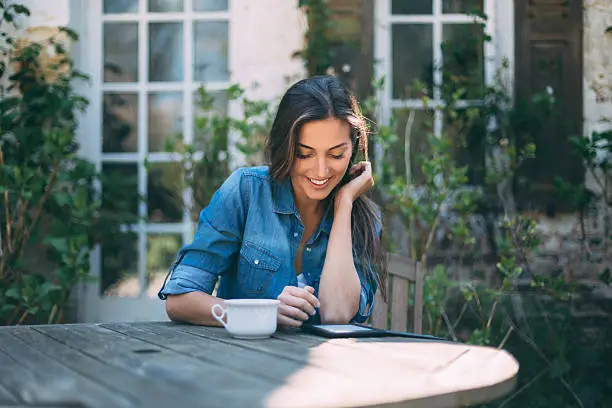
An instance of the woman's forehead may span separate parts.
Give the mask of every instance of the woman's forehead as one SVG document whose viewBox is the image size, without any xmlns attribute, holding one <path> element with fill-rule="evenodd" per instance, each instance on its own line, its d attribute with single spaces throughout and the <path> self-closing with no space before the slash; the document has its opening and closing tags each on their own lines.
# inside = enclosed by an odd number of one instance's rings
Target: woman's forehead
<svg viewBox="0 0 612 408">
<path fill-rule="evenodd" d="M 328 149 L 339 144 L 350 141 L 350 125 L 344 120 L 336 118 L 327 118 L 329 119 L 307 122 L 301 128 L 298 140 L 299 143 L 316 149 Z"/>
</svg>

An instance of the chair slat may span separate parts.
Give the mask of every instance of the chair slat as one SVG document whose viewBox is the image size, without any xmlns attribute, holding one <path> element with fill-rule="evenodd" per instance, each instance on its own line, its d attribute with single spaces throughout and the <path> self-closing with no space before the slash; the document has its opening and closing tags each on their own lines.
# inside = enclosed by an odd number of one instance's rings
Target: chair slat
<svg viewBox="0 0 612 408">
<path fill-rule="evenodd" d="M 381 329 L 388 329 L 388 304 L 383 298 L 381 291 L 377 290 L 375 297 L 374 309 L 372 313 L 371 325 L 376 328 Z M 389 279 L 387 279 L 386 286 L 387 290 L 387 294 L 389 294 Z"/>
<path fill-rule="evenodd" d="M 409 304 L 408 300 L 409 288 L 409 281 L 394 275 L 392 283 L 392 292 L 391 315 L 391 330 L 398 331 L 408 331 L 408 308 Z"/>
<path fill-rule="evenodd" d="M 417 272 L 417 267 L 418 263 L 410 258 L 397 254 L 389 253 L 387 258 L 388 264 L 389 274 L 399 276 L 412 282 L 416 282 Z"/>
<path fill-rule="evenodd" d="M 424 270 L 420 262 L 417 267 L 416 274 L 415 286 L 414 291 L 414 299 L 413 322 L 413 331 L 416 333 L 422 333 L 423 309 L 423 288 L 424 284 L 423 280 L 424 276 Z"/>
<path fill-rule="evenodd" d="M 379 290 L 375 295 L 375 306 L 367 323 L 373 327 L 381 329 L 390 329 L 396 331 L 407 331 L 409 326 L 415 333 L 422 333 L 423 299 L 423 283 L 424 271 L 420 263 L 401 255 L 389 253 L 387 255 L 389 274 L 387 281 L 388 302 L 384 301 Z M 414 284 L 414 304 L 410 309 L 410 284 Z M 411 320 L 411 326 L 407 323 Z"/>
</svg>

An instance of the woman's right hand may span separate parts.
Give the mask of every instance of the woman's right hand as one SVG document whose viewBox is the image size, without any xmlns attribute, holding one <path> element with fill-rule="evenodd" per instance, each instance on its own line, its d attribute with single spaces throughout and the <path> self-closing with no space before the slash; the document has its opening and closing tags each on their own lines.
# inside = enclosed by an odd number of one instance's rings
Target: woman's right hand
<svg viewBox="0 0 612 408">
<path fill-rule="evenodd" d="M 308 320 L 310 316 L 317 314 L 315 309 L 320 307 L 319 301 L 314 295 L 314 288 L 307 286 L 304 289 L 293 286 L 286 286 L 278 297 L 279 303 L 277 324 L 287 326 L 300 327 L 304 321 Z"/>
</svg>

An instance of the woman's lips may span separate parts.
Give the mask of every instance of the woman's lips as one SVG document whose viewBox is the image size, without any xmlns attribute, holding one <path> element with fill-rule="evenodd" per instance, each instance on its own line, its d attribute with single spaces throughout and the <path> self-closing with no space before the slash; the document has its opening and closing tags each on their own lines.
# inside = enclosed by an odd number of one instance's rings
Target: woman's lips
<svg viewBox="0 0 612 408">
<path fill-rule="evenodd" d="M 315 179 L 309 178 L 307 177 L 308 180 L 310 184 L 313 188 L 320 189 L 327 187 L 331 178 L 321 179 Z"/>
</svg>

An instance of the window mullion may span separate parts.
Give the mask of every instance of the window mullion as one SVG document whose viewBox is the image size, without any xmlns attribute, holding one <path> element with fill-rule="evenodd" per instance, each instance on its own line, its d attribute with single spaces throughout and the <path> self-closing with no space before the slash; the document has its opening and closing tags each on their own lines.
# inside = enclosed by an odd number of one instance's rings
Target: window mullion
<svg viewBox="0 0 612 408">
<path fill-rule="evenodd" d="M 184 23 L 184 70 L 183 121 L 183 134 L 185 144 L 190 146 L 193 142 L 194 134 L 194 94 L 193 67 L 194 21 L 191 12 L 193 9 L 193 0 L 185 0 L 185 5 L 187 13 Z M 191 218 L 191 209 L 194 202 L 192 188 L 187 188 L 183 193 L 183 201 L 185 204 L 183 214 L 183 242 L 187 242 L 192 239 L 194 226 Z"/>
<path fill-rule="evenodd" d="M 138 228 L 138 259 L 137 264 L 138 278 L 140 289 L 139 297 L 146 295 L 147 285 L 146 273 L 147 247 L 146 220 L 148 211 L 147 204 L 147 174 L 144 164 L 148 147 L 148 104 L 146 86 L 148 79 L 149 64 L 148 51 L 149 40 L 148 35 L 149 27 L 146 19 L 147 5 L 147 0 L 139 0 L 138 25 L 138 95 L 138 192 L 140 197 L 145 197 L 145 199 L 139 202 L 139 214 L 140 218 Z"/>
<path fill-rule="evenodd" d="M 441 45 L 443 40 L 442 25 L 440 18 L 442 15 L 442 0 L 433 0 L 433 17 L 434 17 L 432 30 L 433 32 L 433 55 L 434 77 L 433 102 L 436 107 L 439 104 L 441 99 L 442 71 L 443 61 Z M 442 132 L 442 123 L 443 121 L 441 109 L 436 109 L 434 116 L 434 133 L 436 136 L 440 136 Z"/>
<path fill-rule="evenodd" d="M 486 86 L 493 86 L 495 81 L 496 59 L 496 48 L 493 41 L 485 41 L 484 46 L 484 78 Z M 485 27 L 485 35 L 488 34 L 495 41 L 496 28 L 494 23 L 496 19 L 495 12 L 495 0 L 484 0 L 484 12 L 488 17 Z"/>
</svg>

